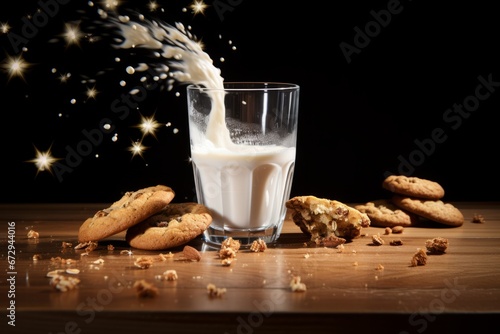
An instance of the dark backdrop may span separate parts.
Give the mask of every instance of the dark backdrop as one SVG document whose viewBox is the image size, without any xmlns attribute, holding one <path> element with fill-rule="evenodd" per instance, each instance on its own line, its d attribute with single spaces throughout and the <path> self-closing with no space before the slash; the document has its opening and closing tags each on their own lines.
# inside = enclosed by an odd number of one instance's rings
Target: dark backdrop
<svg viewBox="0 0 500 334">
<path fill-rule="evenodd" d="M 388 173 L 403 174 L 439 181 L 446 190 L 445 201 L 500 200 L 498 173 L 498 118 L 500 86 L 498 35 L 500 24 L 492 2 L 451 2 L 444 4 L 431 1 L 370 1 L 294 2 L 282 0 L 206 1 L 209 6 L 203 14 L 194 15 L 189 7 L 190 1 L 158 1 L 158 9 L 150 12 L 147 1 L 123 1 L 118 10 L 135 10 L 170 23 L 183 22 L 203 42 L 226 81 L 285 81 L 300 84 L 301 90 L 297 159 L 292 195 L 314 195 L 347 202 L 363 202 L 387 196 L 380 184 Z M 86 18 L 96 10 L 85 1 L 41 0 L 37 1 L 5 1 L 0 4 L 0 24 L 9 24 L 10 30 L 0 30 L 1 62 L 3 70 L 0 74 L 2 162 L 0 202 L 110 202 L 118 199 L 123 192 L 157 184 L 169 184 L 177 193 L 175 201 L 195 200 L 189 153 L 185 87 L 177 86 L 172 91 L 152 90 L 124 120 L 109 111 L 114 102 L 121 99 L 134 84 L 125 72 L 126 65 L 138 60 L 121 52 L 119 64 L 114 59 L 117 52 L 99 35 L 107 33 L 102 27 L 94 31 Z M 147 148 L 141 156 L 134 156 L 126 149 L 142 135 L 137 128 L 141 115 L 156 118 L 162 125 L 155 137 L 149 136 L 142 141 Z M 62 163 L 73 167 L 59 172 L 38 171 L 33 162 L 37 151 L 49 151 Z M 79 21 L 82 28 L 91 31 L 78 45 L 66 45 L 61 35 L 66 23 Z M 115 127 L 112 132 L 95 137 L 91 147 L 82 144 L 103 119 L 109 119 Z M 30 65 L 21 76 L 9 76 L 8 58 L 20 56 Z M 86 90 L 94 86 L 98 92 L 95 98 L 87 98 Z M 80 148 L 85 155 L 76 157 L 69 152 Z M 38 26 L 30 30 L 28 26 L 36 17 Z M 127 80 L 127 87 L 120 86 L 120 80 Z"/>
</svg>

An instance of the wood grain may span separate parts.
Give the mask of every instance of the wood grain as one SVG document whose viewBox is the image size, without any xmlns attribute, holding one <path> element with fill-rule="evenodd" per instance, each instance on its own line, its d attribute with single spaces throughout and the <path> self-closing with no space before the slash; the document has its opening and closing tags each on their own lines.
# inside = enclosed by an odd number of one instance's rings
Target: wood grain
<svg viewBox="0 0 500 334">
<path fill-rule="evenodd" d="M 163 329 L 167 327 L 179 332 L 256 333 L 264 332 L 289 333 L 299 329 L 334 332 L 331 326 L 341 332 L 374 331 L 373 324 L 384 323 L 389 332 L 426 333 L 477 328 L 488 321 L 497 318 L 500 312 L 500 203 L 454 203 L 464 214 L 466 221 L 462 227 L 454 228 L 433 224 L 424 227 L 406 228 L 401 235 L 383 235 L 385 229 L 372 227 L 363 230 L 364 236 L 346 244 L 344 249 L 305 246 L 307 239 L 291 221 L 286 221 L 280 241 L 261 253 L 241 250 L 230 267 L 222 266 L 216 250 L 205 246 L 200 237 L 189 244 L 202 252 L 202 259 L 198 262 L 184 261 L 181 256 L 182 247 L 160 252 L 133 250 L 124 240 L 123 232 L 100 242 L 97 249 L 84 256 L 85 251 L 62 247 L 63 242 L 77 244 L 77 231 L 83 220 L 107 204 L 91 203 L 86 204 L 0 204 L 1 231 L 0 245 L 4 276 L 0 288 L 2 306 L 8 306 L 7 222 L 15 222 L 16 253 L 15 276 L 16 332 L 31 332 L 35 329 L 53 333 L 109 332 L 113 331 L 138 332 L 145 326 Z M 449 239 L 449 248 L 444 255 L 429 255 L 426 266 L 410 267 L 410 260 L 418 248 L 425 248 L 425 241 L 438 236 Z M 57 291 L 49 285 L 48 271 L 77 267 L 81 273 L 72 276 L 81 280 L 77 289 L 66 292 Z M 133 284 L 142 278 L 159 289 L 155 298 L 139 298 Z M 148 256 L 158 260 L 159 253 L 174 255 L 165 261 L 156 261 L 147 269 L 140 269 L 133 264 L 139 256 Z M 308 289 L 304 292 L 292 292 L 289 285 L 293 276 L 299 276 Z M 227 290 L 220 298 L 209 297 L 206 286 L 210 283 Z M 156 278 L 168 269 L 177 270 L 177 281 L 161 281 Z M 383 246 L 372 246 L 371 235 L 378 233 L 387 241 Z M 486 223 L 476 224 L 471 222 L 474 214 L 482 214 Z M 27 233 L 31 228 L 40 234 L 39 239 L 27 239 Z M 76 260 L 74 264 L 63 264 L 53 260 L 57 257 Z M 389 240 L 397 238 L 403 240 L 403 246 L 389 246 Z M 41 259 L 34 262 L 33 255 L 39 255 Z M 100 259 L 105 260 L 101 265 L 94 262 Z M 113 245 L 115 250 L 108 250 L 107 245 Z M 120 254 L 126 250 L 132 254 Z"/>
</svg>

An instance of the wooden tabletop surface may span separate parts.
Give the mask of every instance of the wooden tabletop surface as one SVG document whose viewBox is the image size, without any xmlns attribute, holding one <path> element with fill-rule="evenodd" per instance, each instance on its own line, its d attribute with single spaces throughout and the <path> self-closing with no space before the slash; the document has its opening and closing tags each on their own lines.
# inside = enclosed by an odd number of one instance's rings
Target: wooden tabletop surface
<svg viewBox="0 0 500 334">
<path fill-rule="evenodd" d="M 230 266 L 223 266 L 215 249 L 206 247 L 200 237 L 189 243 L 201 252 L 201 261 L 186 261 L 182 256 L 182 247 L 163 251 L 142 251 L 129 247 L 121 233 L 99 242 L 98 248 L 88 253 L 84 250 L 75 250 L 78 228 L 85 219 L 108 205 L 102 203 L 48 204 L 0 204 L 0 250 L 3 276 L 0 286 L 1 306 L 5 313 L 0 326 L 10 333 L 91 333 L 120 331 L 134 333 L 146 329 L 160 329 L 166 333 L 289 333 L 294 332 L 355 333 L 367 331 L 378 333 L 410 333 L 459 332 L 480 327 L 500 317 L 500 203 L 464 203 L 452 203 L 464 213 L 465 221 L 462 227 L 452 228 L 436 224 L 423 227 L 406 228 L 402 234 L 384 235 L 384 228 L 371 227 L 363 229 L 364 236 L 345 244 L 343 249 L 306 246 L 308 239 L 292 222 L 286 220 L 280 240 L 263 252 L 239 251 Z M 449 246 L 445 254 L 428 256 L 426 265 L 413 267 L 409 263 L 418 248 L 425 249 L 425 241 L 436 237 L 448 238 Z M 52 287 L 47 273 L 63 269 L 65 276 L 80 279 L 76 288 L 63 292 Z M 140 297 L 134 284 L 142 280 L 153 285 L 154 297 Z M 307 291 L 292 291 L 289 284 L 294 277 L 300 277 Z M 135 263 L 141 256 L 154 261 L 148 269 L 141 269 Z M 158 279 L 168 270 L 175 270 L 178 279 L 171 281 Z M 373 246 L 371 235 L 379 233 L 386 242 L 383 246 Z M 211 284 L 222 290 L 220 296 L 210 296 L 206 288 Z M 472 217 L 482 215 L 484 223 L 472 223 Z M 388 245 L 395 238 L 404 242 L 401 246 Z M 39 238 L 27 238 L 30 230 L 37 232 Z M 497 320 L 487 329 L 499 328 Z M 78 269 L 77 273 L 67 273 L 65 269 Z M 72 247 L 64 247 L 62 243 L 71 243 Z"/>
</svg>

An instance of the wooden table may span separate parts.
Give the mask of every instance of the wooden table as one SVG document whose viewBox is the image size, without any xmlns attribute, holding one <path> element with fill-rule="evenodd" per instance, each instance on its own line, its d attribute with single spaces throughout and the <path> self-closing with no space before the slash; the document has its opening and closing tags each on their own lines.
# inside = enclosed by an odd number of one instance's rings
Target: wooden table
<svg viewBox="0 0 500 334">
<path fill-rule="evenodd" d="M 279 242 L 260 253 L 240 251 L 231 266 L 222 266 L 216 250 L 205 248 L 200 238 L 189 243 L 201 251 L 202 259 L 198 262 L 184 261 L 181 257 L 182 248 L 158 252 L 151 252 L 132 249 L 125 243 L 123 232 L 100 242 L 97 249 L 84 256 L 85 251 L 62 247 L 65 241 L 77 245 L 77 231 L 83 220 L 108 204 L 0 204 L 1 229 L 0 240 L 2 275 L 0 290 L 2 311 L 7 313 L 1 320 L 2 333 L 40 333 L 105 333 L 124 332 L 137 333 L 153 329 L 166 333 L 289 333 L 293 332 L 322 333 L 377 332 L 384 333 L 432 333 L 476 331 L 490 323 L 488 333 L 499 328 L 500 298 L 500 203 L 453 203 L 465 214 L 465 224 L 457 228 L 435 226 L 408 228 L 400 235 L 383 235 L 384 228 L 369 227 L 363 230 L 364 236 L 346 244 L 344 249 L 304 246 L 307 239 L 291 221 L 286 222 Z M 425 249 L 425 241 L 435 237 L 443 237 L 449 239 L 449 248 L 444 255 L 429 255 L 426 266 L 410 267 L 410 260 L 419 247 Z M 79 268 L 79 274 L 64 274 L 80 280 L 77 289 L 61 293 L 49 285 L 48 271 Z M 158 296 L 151 298 L 140 298 L 134 286 L 137 280 L 145 280 L 158 288 Z M 173 258 L 154 262 L 149 269 L 141 269 L 133 264 L 139 256 L 150 256 L 155 259 L 171 251 Z M 299 276 L 308 289 L 304 292 L 293 292 L 289 285 L 293 276 Z M 208 283 L 227 290 L 219 297 L 210 297 L 207 291 Z M 167 270 L 175 270 L 179 278 L 175 282 L 156 278 Z M 387 243 L 381 246 L 372 246 L 370 235 L 380 233 Z M 472 217 L 477 214 L 483 215 L 485 223 L 472 223 Z M 10 249 L 15 251 L 15 257 L 10 257 L 8 236 L 16 238 Z M 27 238 L 29 229 L 39 232 L 39 239 Z M 401 238 L 403 246 L 389 246 L 388 241 Z M 69 264 L 61 263 L 58 258 L 75 260 Z M 7 310 L 13 302 L 16 310 Z M 15 318 L 15 327 L 7 324 Z M 115 250 L 108 250 L 107 245 L 113 245 Z M 41 257 L 37 262 L 32 258 L 36 255 Z"/>
</svg>

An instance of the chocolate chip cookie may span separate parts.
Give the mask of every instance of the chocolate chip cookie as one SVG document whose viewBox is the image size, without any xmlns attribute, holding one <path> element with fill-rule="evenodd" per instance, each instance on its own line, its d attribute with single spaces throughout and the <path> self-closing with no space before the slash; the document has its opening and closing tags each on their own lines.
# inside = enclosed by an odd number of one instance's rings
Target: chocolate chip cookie
<svg viewBox="0 0 500 334">
<path fill-rule="evenodd" d="M 407 211 L 401 209 L 395 205 L 389 200 L 385 199 L 381 199 L 363 204 L 355 205 L 354 208 L 367 215 L 370 219 L 370 226 L 381 227 L 390 227 L 401 226 L 405 227 L 414 226 L 418 221 L 418 216 Z"/>
<path fill-rule="evenodd" d="M 361 228 L 370 226 L 370 218 L 364 213 L 362 213 L 356 209 L 338 201 L 315 197 L 316 196 L 298 196 L 292 198 L 286 202 L 286 207 L 292 211 L 291 217 L 294 222 L 301 230 L 304 233 L 311 236 L 311 240 L 316 241 L 317 238 L 327 238 L 332 235 L 347 239 L 357 238 L 360 234 Z"/>
<path fill-rule="evenodd" d="M 146 219 L 159 211 L 172 201 L 175 195 L 174 191 L 169 187 L 162 185 L 159 185 L 125 193 L 120 200 L 116 201 L 109 207 L 99 211 L 92 217 L 88 218 L 79 228 L 78 239 L 80 243 L 100 240 L 126 230 L 130 227 Z"/>
<path fill-rule="evenodd" d="M 171 203 L 164 207 L 163 209 L 142 222 L 129 228 L 126 234 L 126 240 L 132 247 L 145 250 L 161 250 L 176 247 L 184 244 L 192 240 L 203 233 L 212 222 L 212 216 L 208 208 L 200 204 L 190 202 L 188 203 Z"/>
<path fill-rule="evenodd" d="M 464 222 L 464 217 L 460 210 L 451 204 L 449 203 L 445 203 L 440 200 L 428 200 L 395 195 L 390 199 L 397 207 L 438 223 L 456 227 L 461 226 Z"/>
<path fill-rule="evenodd" d="M 403 175 L 390 175 L 383 181 L 382 186 L 385 189 L 395 194 L 424 199 L 438 200 L 444 197 L 445 192 L 442 186 L 438 182 L 416 177 L 410 177 Z"/>
</svg>

